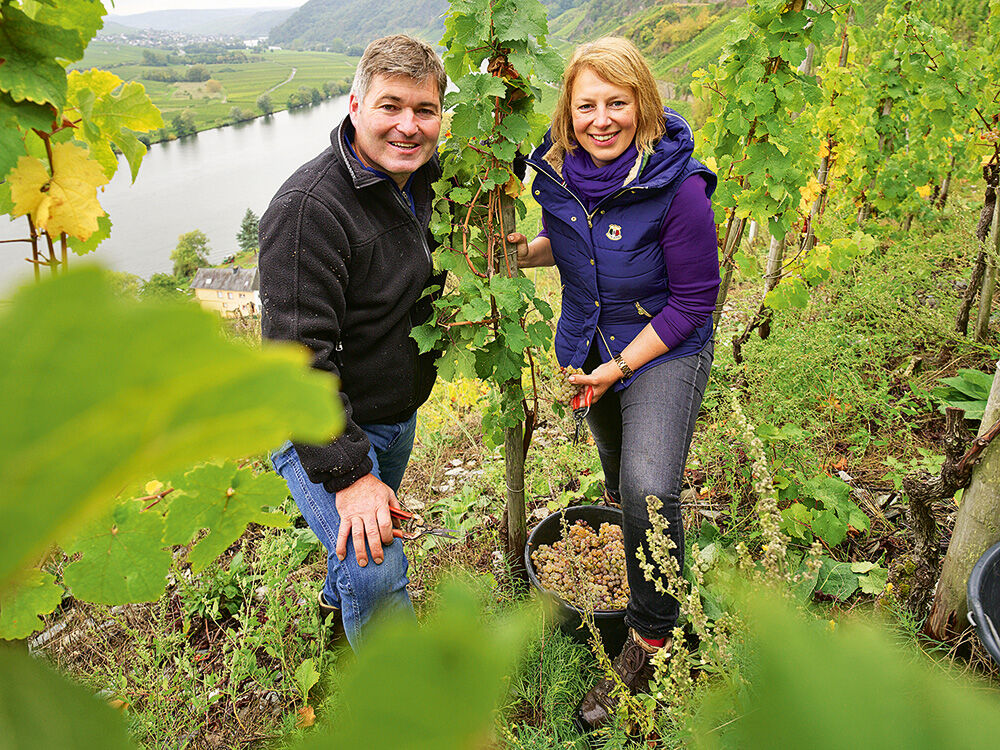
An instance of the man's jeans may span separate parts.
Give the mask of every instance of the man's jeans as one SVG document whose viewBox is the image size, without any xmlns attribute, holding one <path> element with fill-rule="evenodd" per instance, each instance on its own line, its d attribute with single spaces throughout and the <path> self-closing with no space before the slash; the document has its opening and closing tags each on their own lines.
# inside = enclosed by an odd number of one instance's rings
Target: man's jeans
<svg viewBox="0 0 1000 750">
<path fill-rule="evenodd" d="M 352 537 L 348 537 L 346 558 L 338 561 L 335 550 L 340 520 L 335 503 L 335 495 L 321 485 L 310 481 L 293 446 L 289 443 L 271 455 L 273 468 L 287 483 L 291 494 L 310 527 L 326 548 L 328 570 L 322 594 L 326 602 L 341 609 L 345 631 L 352 648 L 357 649 L 362 640 L 362 629 L 374 613 L 403 613 L 412 617 L 414 611 L 406 590 L 408 562 L 400 539 L 384 547 L 384 560 L 376 565 L 368 548 L 369 563 L 363 568 L 357 564 Z M 373 474 L 396 492 L 400 484 L 414 443 L 416 419 L 416 413 L 408 421 L 395 424 L 359 424 L 371 443 L 369 455 L 373 463 Z"/>
<path fill-rule="evenodd" d="M 709 344 L 701 353 L 666 361 L 642 373 L 622 392 L 608 391 L 590 410 L 587 419 L 598 449 L 609 494 L 621 503 L 624 515 L 623 530 L 630 596 L 624 621 L 641 635 L 650 638 L 667 637 L 676 623 L 680 606 L 670 595 L 656 593 L 654 584 L 646 580 L 636 557 L 636 550 L 641 542 L 648 561 L 652 560 L 646 540 L 646 531 L 651 528 L 646 501 L 647 495 L 655 495 L 664 503 L 660 512 L 669 523 L 668 531 L 677 548 L 674 552 L 683 571 L 684 539 L 679 498 L 687 456 L 713 357 L 713 344 Z M 583 368 L 589 373 L 600 362 L 592 354 Z"/>
</svg>

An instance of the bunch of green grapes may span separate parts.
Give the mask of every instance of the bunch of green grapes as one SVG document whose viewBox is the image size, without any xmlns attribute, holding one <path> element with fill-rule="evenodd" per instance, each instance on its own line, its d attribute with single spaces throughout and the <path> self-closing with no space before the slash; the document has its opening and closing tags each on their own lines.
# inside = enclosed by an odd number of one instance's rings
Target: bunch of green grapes
<svg viewBox="0 0 1000 750">
<path fill-rule="evenodd" d="M 530 555 L 537 576 L 542 586 L 578 608 L 599 611 L 624 609 L 630 594 L 626 576 L 625 552 L 621 526 L 602 522 L 597 534 L 584 520 L 578 520 L 567 529 L 566 536 L 550 545 L 541 545 Z"/>
<path fill-rule="evenodd" d="M 568 367 L 566 368 L 561 368 L 555 384 L 554 393 L 554 399 L 556 402 L 568 405 L 572 399 L 582 387 L 569 381 L 569 376 L 574 375 L 583 375 L 584 373 L 581 369 L 577 368 Z"/>
</svg>

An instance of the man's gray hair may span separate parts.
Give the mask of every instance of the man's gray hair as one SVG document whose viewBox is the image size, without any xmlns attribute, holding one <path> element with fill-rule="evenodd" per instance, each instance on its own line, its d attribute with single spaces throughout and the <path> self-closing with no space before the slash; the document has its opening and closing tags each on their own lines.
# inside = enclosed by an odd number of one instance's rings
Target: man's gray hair
<svg viewBox="0 0 1000 750">
<path fill-rule="evenodd" d="M 372 81 L 377 75 L 394 76 L 405 76 L 419 82 L 431 77 L 436 81 L 439 91 L 440 103 L 442 107 L 447 83 L 447 78 L 441 60 L 433 48 L 421 41 L 409 36 L 400 34 L 388 36 L 372 41 L 366 48 L 359 62 L 352 85 L 351 92 L 357 99 L 363 101 Z"/>
</svg>

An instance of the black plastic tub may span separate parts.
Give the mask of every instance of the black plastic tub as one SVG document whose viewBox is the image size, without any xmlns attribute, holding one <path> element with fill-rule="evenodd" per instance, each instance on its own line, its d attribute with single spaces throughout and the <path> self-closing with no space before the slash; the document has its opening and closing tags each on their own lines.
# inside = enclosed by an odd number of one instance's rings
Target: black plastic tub
<svg viewBox="0 0 1000 750">
<path fill-rule="evenodd" d="M 967 595 L 969 606 L 968 618 L 976 629 L 981 641 L 995 662 L 1000 664 L 1000 604 L 1000 541 L 991 547 L 982 555 L 973 568 L 967 586 Z"/>
<path fill-rule="evenodd" d="M 605 522 L 621 526 L 622 520 L 622 510 L 601 505 L 571 506 L 552 514 L 540 522 L 529 534 L 524 555 L 526 569 L 531 583 L 534 588 L 552 599 L 561 630 L 579 643 L 587 643 L 591 631 L 583 624 L 582 611 L 543 587 L 536 574 L 530 554 L 541 545 L 551 544 L 562 537 L 561 526 L 564 515 L 568 526 L 581 519 L 596 531 Z M 594 611 L 594 622 L 606 651 L 612 658 L 618 654 L 624 644 L 627 632 L 624 620 L 625 610 Z"/>
</svg>

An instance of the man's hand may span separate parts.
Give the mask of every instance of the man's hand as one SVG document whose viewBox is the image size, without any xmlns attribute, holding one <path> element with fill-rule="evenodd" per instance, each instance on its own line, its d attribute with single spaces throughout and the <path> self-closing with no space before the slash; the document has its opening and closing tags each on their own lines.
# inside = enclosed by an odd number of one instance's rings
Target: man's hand
<svg viewBox="0 0 1000 750">
<path fill-rule="evenodd" d="M 336 493 L 336 508 L 340 518 L 340 524 L 335 551 L 339 560 L 343 561 L 346 556 L 348 536 L 353 538 L 356 557 L 359 567 L 367 566 L 368 560 L 365 542 L 366 538 L 376 564 L 380 564 L 384 558 L 382 546 L 393 542 L 393 526 L 389 507 L 401 507 L 393 490 L 372 474 L 367 474 L 348 487 Z"/>
</svg>

